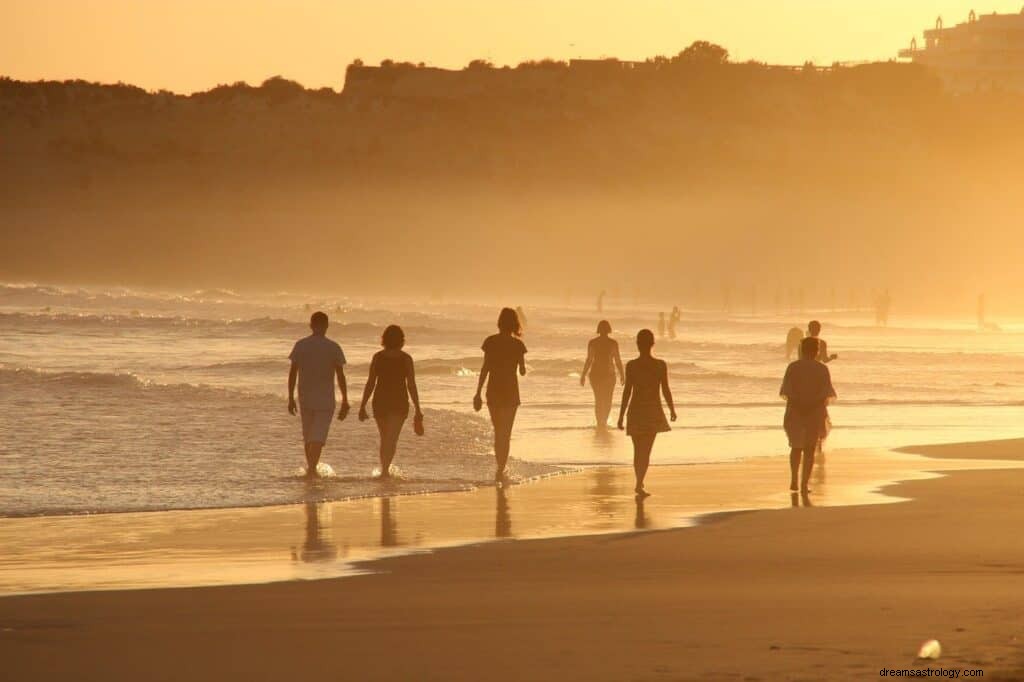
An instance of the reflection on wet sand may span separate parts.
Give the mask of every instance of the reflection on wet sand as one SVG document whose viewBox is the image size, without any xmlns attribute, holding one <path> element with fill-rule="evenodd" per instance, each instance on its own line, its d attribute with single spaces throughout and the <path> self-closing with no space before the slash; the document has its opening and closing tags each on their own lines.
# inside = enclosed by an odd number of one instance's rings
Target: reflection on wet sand
<svg viewBox="0 0 1024 682">
<path fill-rule="evenodd" d="M 25 592 L 231 584 L 332 577 L 373 569 L 365 562 L 407 549 L 428 550 L 498 538 L 524 539 L 638 531 L 687 526 L 702 514 L 747 509 L 865 504 L 897 501 L 878 492 L 890 480 L 916 480 L 937 477 L 939 471 L 972 468 L 1020 468 L 1020 463 L 928 459 L 890 451 L 836 451 L 829 456 L 829 485 L 814 485 L 810 497 L 790 496 L 780 483 L 788 464 L 786 457 L 766 458 L 739 463 L 654 467 L 650 475 L 658 481 L 658 495 L 646 500 L 634 500 L 631 467 L 600 466 L 507 488 L 485 487 L 466 492 L 324 502 L 282 507 L 100 515 L 89 517 L 49 517 L 0 520 L 0 595 Z M 514 534 L 511 511 L 513 500 L 516 508 Z"/>
<path fill-rule="evenodd" d="M 496 486 L 496 493 L 495 534 L 495 538 L 506 538 L 513 537 L 512 532 L 512 524 L 506 490 L 504 486 Z"/>
<path fill-rule="evenodd" d="M 325 537 L 321 515 L 326 515 L 326 519 L 329 523 L 330 517 L 329 510 L 324 503 L 306 502 L 305 507 L 305 539 L 298 557 L 301 561 L 309 563 L 316 562 L 325 562 L 335 560 L 338 555 L 338 548 Z"/>
</svg>

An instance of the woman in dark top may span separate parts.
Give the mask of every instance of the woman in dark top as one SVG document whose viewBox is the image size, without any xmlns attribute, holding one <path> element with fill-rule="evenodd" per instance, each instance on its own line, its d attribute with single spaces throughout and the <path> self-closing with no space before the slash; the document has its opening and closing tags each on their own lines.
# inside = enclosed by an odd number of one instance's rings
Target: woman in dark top
<svg viewBox="0 0 1024 682">
<path fill-rule="evenodd" d="M 820 352 L 820 344 L 817 338 L 807 337 L 800 342 L 800 359 L 790 364 L 787 368 L 779 394 L 787 401 L 784 424 L 790 447 L 791 491 L 797 491 L 799 472 L 800 476 L 799 490 L 803 493 L 810 493 L 808 486 L 819 441 L 826 428 L 828 402 L 836 397 L 828 367 L 817 359 Z"/>
<path fill-rule="evenodd" d="M 391 464 L 395 455 L 400 434 L 409 412 L 409 398 L 411 397 L 415 410 L 414 418 L 417 434 L 422 435 L 422 417 L 412 358 L 402 350 L 405 342 L 404 332 L 399 326 L 391 325 L 384 330 L 381 342 L 384 349 L 373 355 L 359 413 L 360 422 L 369 419 L 366 406 L 372 394 L 373 416 L 377 424 L 380 436 L 380 448 L 381 478 L 389 479 Z"/>
<path fill-rule="evenodd" d="M 618 424 L 620 430 L 624 428 L 624 418 L 628 415 L 627 433 L 632 439 L 634 447 L 634 467 L 636 478 L 635 493 L 641 498 L 649 495 L 644 488 L 644 481 L 649 465 L 651 452 L 657 433 L 670 431 L 661 402 L 662 394 L 668 405 L 672 422 L 677 418 L 668 379 L 667 363 L 652 356 L 652 351 L 655 341 L 653 332 L 644 328 L 637 335 L 636 341 L 640 356 L 626 364 L 625 382 Z"/>
<path fill-rule="evenodd" d="M 597 327 L 598 336 L 592 339 L 588 345 L 588 354 L 579 380 L 582 387 L 589 376 L 595 400 L 595 415 L 598 429 L 606 428 L 612 405 L 617 374 L 624 383 L 624 372 L 617 342 L 609 336 L 612 330 L 610 323 L 606 320 L 601 320 Z"/>
<path fill-rule="evenodd" d="M 499 333 L 488 337 L 483 343 L 484 359 L 479 376 L 477 391 L 474 397 L 474 410 L 481 411 L 483 404 L 482 391 L 486 382 L 486 400 L 494 431 L 494 445 L 496 461 L 496 471 L 495 480 L 500 483 L 504 480 L 507 461 L 509 456 L 511 433 L 520 400 L 517 373 L 526 375 L 525 356 L 527 350 L 521 339 L 522 328 L 515 310 L 508 308 L 502 308 L 497 323 Z"/>
</svg>

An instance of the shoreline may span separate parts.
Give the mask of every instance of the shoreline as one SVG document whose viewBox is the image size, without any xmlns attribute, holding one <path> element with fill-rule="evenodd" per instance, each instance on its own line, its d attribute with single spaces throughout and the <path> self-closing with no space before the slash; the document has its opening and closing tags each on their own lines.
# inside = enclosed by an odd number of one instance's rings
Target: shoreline
<svg viewBox="0 0 1024 682">
<path fill-rule="evenodd" d="M 61 593 L 0 598 L 0 655 L 12 680 L 277 680 L 331 674 L 340 679 L 499 680 L 636 680 L 778 679 L 845 680 L 875 677 L 880 669 L 983 669 L 986 679 L 1016 680 L 1024 678 L 1024 643 L 1019 638 L 1019 614 L 1024 608 L 1024 546 L 1013 542 L 1024 519 L 1024 445 L 1024 441 L 946 446 L 931 451 L 938 469 L 961 448 L 1013 458 L 1011 468 L 987 469 L 988 457 L 970 460 L 975 466 L 886 485 L 878 494 L 904 503 L 779 509 L 729 514 L 685 529 L 539 539 L 528 542 L 489 542 L 377 560 L 373 571 L 348 578 L 197 588 Z M 914 661 L 918 645 L 930 638 L 941 640 L 944 654 L 938 661 Z"/>
<path fill-rule="evenodd" d="M 377 562 L 393 557 L 510 540 L 565 539 L 608 536 L 693 527 L 737 513 L 805 506 L 840 507 L 905 502 L 888 489 L 901 482 L 934 478 L 951 471 L 1020 467 L 1024 465 L 982 456 L 994 446 L 981 444 L 977 458 L 926 457 L 914 451 L 837 450 L 829 453 L 811 483 L 818 489 L 808 499 L 783 491 L 781 483 L 788 477 L 786 456 L 770 456 L 713 464 L 675 464 L 652 467 L 648 482 L 655 496 L 639 502 L 632 495 L 632 469 L 625 465 L 584 467 L 552 473 L 504 488 L 480 487 L 467 490 L 384 495 L 273 506 L 32 517 L 0 518 L 0 543 L 9 549 L 0 560 L 0 598 L 33 594 L 267 584 L 348 577 L 374 571 Z M 921 446 L 940 450 L 966 446 Z"/>
</svg>

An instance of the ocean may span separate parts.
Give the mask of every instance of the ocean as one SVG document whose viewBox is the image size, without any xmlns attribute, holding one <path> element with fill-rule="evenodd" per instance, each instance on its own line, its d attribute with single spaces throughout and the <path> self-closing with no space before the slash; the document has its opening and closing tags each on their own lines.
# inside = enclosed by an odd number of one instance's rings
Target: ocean
<svg viewBox="0 0 1024 682">
<path fill-rule="evenodd" d="M 500 305 L 525 306 L 528 375 L 520 381 L 523 400 L 513 437 L 510 474 L 521 482 L 597 464 L 629 464 L 632 448 L 623 433 L 595 430 L 591 390 L 578 385 L 587 345 L 600 318 L 611 322 L 625 361 L 635 356 L 634 335 L 642 327 L 656 329 L 658 312 L 672 306 L 608 298 L 604 314 L 595 313 L 593 300 L 479 302 L 446 300 L 375 299 L 288 292 L 261 293 L 214 290 L 180 292 L 116 288 L 0 284 L 0 517 L 262 506 L 467 489 L 488 485 L 494 473 L 489 423 L 471 409 L 484 338 L 493 332 Z M 869 310 L 739 313 L 684 310 L 676 339 L 659 339 L 654 353 L 667 361 L 680 420 L 655 444 L 653 463 L 697 465 L 784 454 L 787 450 L 778 391 L 786 364 L 784 342 L 787 330 L 818 317 L 836 361 L 830 365 L 839 400 L 831 409 L 834 428 L 827 449 L 964 441 L 1024 436 L 1021 408 L 1024 404 L 1024 325 L 1001 320 L 1001 331 L 979 331 L 972 320 L 941 320 L 895 314 L 890 328 L 875 328 Z M 323 458 L 331 474 L 312 485 L 300 477 L 303 460 L 299 420 L 286 414 L 287 356 L 294 341 L 308 333 L 308 316 L 320 308 L 332 317 L 328 335 L 345 347 L 352 413 L 345 423 L 335 422 Z M 355 419 L 369 361 L 385 325 L 402 324 L 414 360 L 426 419 L 426 436 L 416 437 L 408 423 L 399 446 L 394 482 L 377 481 L 377 433 L 372 423 Z"/>
</svg>

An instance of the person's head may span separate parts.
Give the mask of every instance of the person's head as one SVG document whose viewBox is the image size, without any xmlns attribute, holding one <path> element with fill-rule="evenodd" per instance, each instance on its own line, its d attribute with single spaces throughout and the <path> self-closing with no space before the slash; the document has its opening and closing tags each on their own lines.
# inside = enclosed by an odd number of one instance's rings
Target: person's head
<svg viewBox="0 0 1024 682">
<path fill-rule="evenodd" d="M 597 332 L 599 335 L 606 336 L 612 332 L 612 328 L 610 322 L 607 320 L 601 320 L 597 326 Z"/>
<path fill-rule="evenodd" d="M 808 331 L 810 335 L 815 337 L 819 335 L 821 331 L 821 323 L 816 320 L 812 320 L 808 325 Z"/>
<path fill-rule="evenodd" d="M 385 349 L 392 350 L 399 350 L 404 347 L 405 339 L 404 332 L 400 326 L 396 325 L 389 325 L 383 332 L 381 340 L 381 344 Z"/>
<path fill-rule="evenodd" d="M 329 324 L 328 316 L 323 311 L 317 311 L 312 314 L 310 320 L 310 329 L 316 334 L 325 334 Z"/>
<path fill-rule="evenodd" d="M 652 331 L 648 329 L 642 329 L 637 333 L 636 342 L 638 350 L 642 353 L 649 353 L 655 344 L 655 337 Z"/>
<path fill-rule="evenodd" d="M 800 347 L 800 354 L 802 359 L 816 359 L 819 352 L 819 340 L 812 336 L 802 339 Z"/>
<path fill-rule="evenodd" d="M 514 309 L 506 307 L 502 309 L 498 317 L 497 326 L 501 333 L 509 334 L 520 336 L 522 332 L 521 325 L 518 315 Z"/>
</svg>

